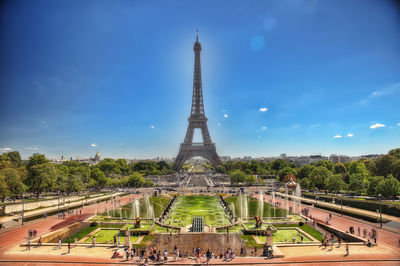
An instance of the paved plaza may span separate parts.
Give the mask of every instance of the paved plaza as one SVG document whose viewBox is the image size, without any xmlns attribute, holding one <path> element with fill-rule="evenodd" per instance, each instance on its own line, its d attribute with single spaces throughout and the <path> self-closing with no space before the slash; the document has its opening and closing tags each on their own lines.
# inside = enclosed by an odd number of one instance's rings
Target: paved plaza
<svg viewBox="0 0 400 266">
<path fill-rule="evenodd" d="M 106 206 L 106 202 L 84 207 L 81 215 L 70 215 L 63 219 L 58 218 L 57 215 L 51 216 L 44 220 L 33 221 L 22 227 L 0 233 L 0 265 L 47 265 L 67 263 L 76 265 L 99 264 L 125 264 L 136 265 L 141 263 L 136 257 L 127 261 L 122 258 L 112 259 L 111 256 L 117 248 L 108 246 L 99 246 L 94 247 L 86 246 L 72 246 L 69 254 L 67 244 L 60 249 L 55 245 L 32 246 L 30 250 L 20 244 L 26 241 L 29 230 L 36 229 L 40 236 L 71 224 L 85 220 L 95 214 L 96 210 L 103 210 Z M 375 228 L 378 232 L 378 246 L 368 247 L 359 243 L 350 243 L 349 248 L 349 253 L 347 257 L 345 246 L 336 244 L 332 247 L 323 247 L 317 244 L 296 246 L 290 245 L 279 246 L 279 251 L 285 256 L 281 258 L 275 258 L 268 260 L 264 257 L 237 257 L 233 260 L 227 261 L 220 259 L 213 259 L 209 262 L 213 265 L 224 264 L 238 265 L 289 264 L 307 263 L 307 265 L 344 265 L 400 265 L 399 233 L 392 230 Z M 373 225 L 354 220 L 354 219 L 334 214 L 330 224 L 339 229 L 346 231 L 350 225 L 357 227 L 372 229 Z M 174 262 L 172 257 L 169 257 L 165 265 L 175 264 L 180 265 L 195 265 L 196 263 L 189 254 L 189 258 L 182 258 Z M 310 214 L 323 222 L 329 214 L 325 211 L 311 208 Z M 119 199 L 122 205 L 130 202 L 141 195 L 129 195 Z M 205 258 L 203 258 L 199 264 L 205 263 Z M 269 201 L 268 196 L 264 200 Z"/>
</svg>

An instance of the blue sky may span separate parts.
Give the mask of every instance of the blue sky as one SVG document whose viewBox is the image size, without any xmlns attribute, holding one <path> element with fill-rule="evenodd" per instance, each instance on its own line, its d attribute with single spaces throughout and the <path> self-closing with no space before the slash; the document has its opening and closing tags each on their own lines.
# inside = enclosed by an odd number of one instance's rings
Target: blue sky
<svg viewBox="0 0 400 266">
<path fill-rule="evenodd" d="M 18 149 L 25 158 L 35 152 L 45 153 L 50 157 L 90 157 L 98 150 L 103 157 L 148 158 L 159 156 L 175 157 L 184 138 L 191 104 L 195 32 L 198 27 L 202 47 L 202 68 L 205 109 L 210 133 L 220 155 L 241 156 L 274 156 L 284 152 L 289 155 L 386 153 L 389 149 L 399 147 L 400 138 L 400 8 L 394 1 L 362 0 L 340 1 L 332 0 L 214 1 L 65 1 L 21 0 L 17 1 L 2 1 L 0 19 L 0 152 Z"/>
</svg>

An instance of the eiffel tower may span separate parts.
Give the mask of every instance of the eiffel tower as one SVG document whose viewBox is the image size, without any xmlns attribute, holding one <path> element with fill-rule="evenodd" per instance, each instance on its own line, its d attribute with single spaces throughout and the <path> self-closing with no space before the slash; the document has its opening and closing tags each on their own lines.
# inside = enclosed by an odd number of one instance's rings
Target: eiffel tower
<svg viewBox="0 0 400 266">
<path fill-rule="evenodd" d="M 193 157 L 198 156 L 202 157 L 210 161 L 215 166 L 220 165 L 221 161 L 216 151 L 215 143 L 212 143 L 207 124 L 207 119 L 205 115 L 203 101 L 202 83 L 201 74 L 200 55 L 201 49 L 201 45 L 198 40 L 198 29 L 197 32 L 196 41 L 193 48 L 195 55 L 193 89 L 191 113 L 188 119 L 189 123 L 184 141 L 180 146 L 179 153 L 175 160 L 173 167 L 175 171 L 179 171 L 182 167 L 185 161 Z M 203 140 L 203 142 L 197 143 L 193 142 L 194 129 L 201 129 Z"/>
</svg>

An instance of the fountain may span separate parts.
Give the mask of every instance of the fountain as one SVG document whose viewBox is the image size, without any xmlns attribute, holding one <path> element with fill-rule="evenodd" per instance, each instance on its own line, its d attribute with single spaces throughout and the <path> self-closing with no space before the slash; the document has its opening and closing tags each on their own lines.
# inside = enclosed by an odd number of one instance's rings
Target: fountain
<svg viewBox="0 0 400 266">
<path fill-rule="evenodd" d="M 239 197 L 240 207 L 240 213 L 242 220 L 248 220 L 248 208 L 247 195 L 242 193 L 241 192 Z"/>
<path fill-rule="evenodd" d="M 233 201 L 230 205 L 230 209 L 232 210 L 232 216 L 235 217 L 236 217 L 235 211 L 235 207 L 233 203 Z"/>
<path fill-rule="evenodd" d="M 264 216 L 263 217 L 264 211 L 264 200 L 263 193 L 261 190 L 259 193 L 259 203 L 258 201 L 259 205 L 258 203 L 259 207 L 258 205 L 259 209 L 259 216 L 262 220 Z"/>
<path fill-rule="evenodd" d="M 275 204 L 276 206 L 275 201 L 275 193 L 276 192 L 272 191 L 272 201 L 274 216 L 274 221 L 276 217 L 276 209 Z"/>
<path fill-rule="evenodd" d="M 286 214 L 286 218 L 288 218 L 289 214 L 289 203 L 288 192 L 288 188 L 286 185 L 285 189 L 286 197 L 286 212 L 287 210 Z"/>
<path fill-rule="evenodd" d="M 148 196 L 145 196 L 144 201 L 145 201 L 145 205 L 147 212 L 147 219 L 154 219 L 154 210 L 152 204 L 150 204 L 150 201 Z"/>
<path fill-rule="evenodd" d="M 296 186 L 295 193 L 298 206 L 298 214 L 301 215 L 301 188 L 299 183 L 297 183 Z"/>
</svg>

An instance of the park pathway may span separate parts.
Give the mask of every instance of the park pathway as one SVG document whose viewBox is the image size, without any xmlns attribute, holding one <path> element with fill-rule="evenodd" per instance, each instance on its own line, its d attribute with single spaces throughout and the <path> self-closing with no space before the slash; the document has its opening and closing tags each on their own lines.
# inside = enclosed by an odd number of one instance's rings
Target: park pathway
<svg viewBox="0 0 400 266">
<path fill-rule="evenodd" d="M 19 244 L 25 241 L 28 235 L 29 230 L 37 229 L 37 237 L 45 234 L 76 222 L 79 222 L 84 220 L 95 214 L 96 210 L 104 210 L 105 207 L 111 205 L 103 202 L 97 204 L 86 206 L 82 209 L 82 214 L 75 215 L 75 209 L 73 214 L 67 215 L 65 219 L 59 218 L 58 219 L 57 215 L 50 216 L 46 219 L 35 222 L 29 223 L 26 225 L 0 234 L 0 258 L 3 258 L 5 251 L 17 244 Z M 121 205 L 127 204 L 134 198 L 140 197 L 140 195 L 136 194 L 135 195 L 131 194 L 117 199 L 117 203 L 120 199 Z"/>
<path fill-rule="evenodd" d="M 374 228 L 378 233 L 377 243 L 383 243 L 388 245 L 392 247 L 399 248 L 400 234 L 395 232 L 383 229 L 379 227 L 379 224 L 376 226 L 358 219 L 352 217 L 348 217 L 344 215 L 340 217 L 340 214 L 334 212 L 330 212 L 326 210 L 319 209 L 308 205 L 301 205 L 303 206 L 310 209 L 309 213 L 318 220 L 324 223 L 329 216 L 329 213 L 332 214 L 332 220 L 328 223 L 332 226 L 344 231 L 349 231 L 349 227 L 353 226 L 357 235 L 358 227 L 360 227 L 361 235 L 364 228 L 370 231 Z M 286 208 L 286 199 L 277 198 L 276 200 L 277 204 L 279 202 L 281 208 Z M 267 202 L 271 201 L 272 197 L 268 195 L 264 195 Z M 289 201 L 289 206 L 293 206 L 293 202 Z M 297 210 L 297 206 L 294 208 L 292 208 Z"/>
</svg>

